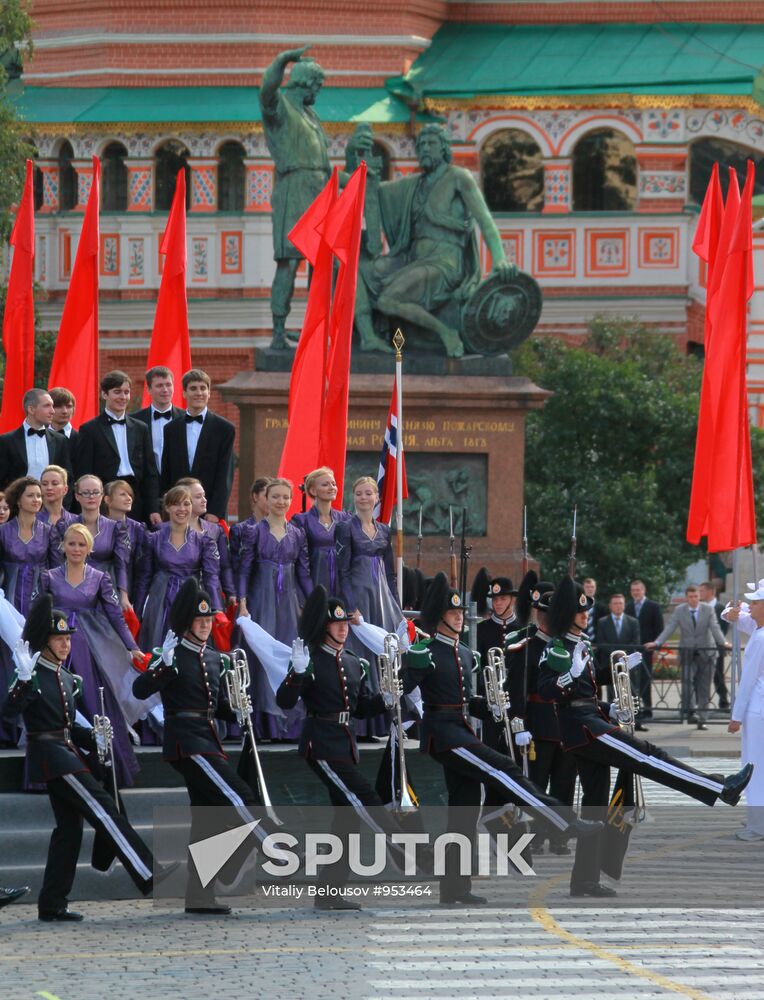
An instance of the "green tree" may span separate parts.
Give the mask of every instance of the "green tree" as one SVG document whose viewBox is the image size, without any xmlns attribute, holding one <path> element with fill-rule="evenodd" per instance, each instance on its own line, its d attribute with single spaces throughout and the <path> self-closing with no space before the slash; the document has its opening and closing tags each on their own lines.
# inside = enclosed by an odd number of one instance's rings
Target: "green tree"
<svg viewBox="0 0 764 1000">
<path fill-rule="evenodd" d="M 605 317 L 594 320 L 582 347 L 569 347 L 552 338 L 535 338 L 518 351 L 517 370 L 553 393 L 543 409 L 528 416 L 525 479 L 529 518 L 529 542 L 532 555 L 541 562 L 542 575 L 556 579 L 566 570 L 574 504 L 578 509 L 578 576 L 594 575 L 603 594 L 624 590 L 634 575 L 644 579 L 652 596 L 662 600 L 682 578 L 687 564 L 704 555 L 704 549 L 686 544 L 685 533 L 692 473 L 702 366 L 697 359 L 683 355 L 672 340 L 628 319 Z M 755 487 L 764 477 L 764 434 L 752 429 Z"/>
<path fill-rule="evenodd" d="M 32 24 L 26 0 L 3 0 L 0 4 L 0 240 L 5 241 L 8 237 L 12 223 L 11 208 L 18 201 L 23 185 L 26 159 L 35 153 L 26 138 L 27 129 L 18 117 L 9 100 L 8 88 L 10 82 L 19 76 L 23 58 L 31 52 L 31 34 Z"/>
</svg>

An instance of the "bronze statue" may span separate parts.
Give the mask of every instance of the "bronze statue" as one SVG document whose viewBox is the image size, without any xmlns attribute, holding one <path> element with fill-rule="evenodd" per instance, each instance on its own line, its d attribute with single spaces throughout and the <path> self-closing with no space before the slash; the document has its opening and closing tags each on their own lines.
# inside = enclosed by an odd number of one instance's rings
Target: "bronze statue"
<svg viewBox="0 0 764 1000">
<path fill-rule="evenodd" d="M 275 164 L 275 173 L 272 200 L 272 220 L 274 255 L 277 267 L 271 291 L 271 307 L 273 319 L 273 336 L 271 347 L 275 349 L 287 349 L 286 322 L 294 289 L 295 276 L 301 256 L 288 239 L 288 233 L 324 187 L 331 173 L 326 136 L 312 107 L 324 81 L 323 69 L 313 60 L 302 58 L 309 46 L 281 52 L 265 71 L 259 96 L 266 142 Z M 288 63 L 294 63 L 288 83 L 281 86 Z"/>
</svg>

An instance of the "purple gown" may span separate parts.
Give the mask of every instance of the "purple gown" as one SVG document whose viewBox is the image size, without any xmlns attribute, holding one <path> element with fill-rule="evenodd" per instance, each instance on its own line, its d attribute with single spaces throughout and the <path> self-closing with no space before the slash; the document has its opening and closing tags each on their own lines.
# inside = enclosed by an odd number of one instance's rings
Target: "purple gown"
<svg viewBox="0 0 764 1000">
<path fill-rule="evenodd" d="M 341 595 L 349 612 L 359 610 L 365 621 L 383 628 L 394 634 L 403 616 L 395 593 L 396 585 L 390 527 L 375 521 L 376 533 L 373 540 L 366 534 L 357 515 L 352 515 L 348 520 L 339 523 L 335 530 L 338 570 Z M 369 686 L 373 694 L 379 692 L 379 679 L 376 659 L 363 644 L 354 637 L 351 630 L 347 645 L 354 653 L 370 661 Z M 367 725 L 367 734 L 382 735 L 387 731 L 382 715 L 371 720 L 356 720 L 356 731 L 360 736 Z"/>
<path fill-rule="evenodd" d="M 121 523 L 99 515 L 97 531 L 93 535 L 93 548 L 88 557 L 88 564 L 110 576 L 113 586 L 118 590 L 127 591 L 129 586 L 128 573 L 129 551 L 129 542 L 125 526 Z M 52 530 L 57 536 L 59 541 L 56 554 L 55 565 L 63 565 L 64 559 L 62 544 L 64 535 L 69 525 L 65 524 L 62 517 Z M 84 523 L 82 515 L 76 515 L 71 523 Z"/>
<path fill-rule="evenodd" d="M 32 595 L 37 589 L 40 571 L 50 566 L 51 528 L 37 517 L 31 539 L 25 543 L 19 536 L 18 521 L 15 517 L 0 526 L 0 566 L 2 570 L 2 585 L 7 599 L 25 618 L 28 612 Z M 0 641 L 0 690 L 4 695 L 10 685 L 13 674 L 12 651 Z M 0 742 L 17 745 L 19 730 L 16 720 L 0 721 Z"/>
<path fill-rule="evenodd" d="M 63 508 L 61 516 L 55 525 L 51 525 L 51 529 L 56 528 L 61 524 L 64 524 L 64 529 L 77 520 L 77 515 Z M 50 524 L 50 516 L 48 511 L 43 507 L 37 515 L 38 520 L 42 521 L 43 523 Z"/>
<path fill-rule="evenodd" d="M 279 542 L 271 532 L 268 520 L 264 519 L 253 526 L 247 527 L 242 538 L 238 581 L 239 595 L 246 595 L 248 610 L 253 620 L 274 638 L 290 646 L 298 634 L 298 624 L 301 607 L 313 588 L 309 570 L 307 544 L 303 530 L 292 523 L 287 523 L 285 536 Z M 254 719 L 258 735 L 272 738 L 295 739 L 299 736 L 304 711 L 300 700 L 297 707 L 285 714 L 276 704 L 274 694 L 259 663 L 253 663 Z"/>
<path fill-rule="evenodd" d="M 326 527 L 320 522 L 318 508 L 314 505 L 309 511 L 293 515 L 292 522 L 303 530 L 307 540 L 311 578 L 314 586 L 323 585 L 330 596 L 339 596 L 339 585 L 337 569 L 335 538 L 335 531 L 337 523 L 348 520 L 351 514 L 331 508 L 331 527 Z"/>
<path fill-rule="evenodd" d="M 201 520 L 202 532 L 212 538 L 218 550 L 220 571 L 219 572 L 222 589 L 226 596 L 237 596 L 234 576 L 230 554 L 228 539 L 222 526 L 218 523 Z"/>
<path fill-rule="evenodd" d="M 138 563 L 135 584 L 135 610 L 142 623 L 139 635 L 139 645 L 142 650 L 148 651 L 161 646 L 166 632 L 169 609 L 182 583 L 189 577 L 195 576 L 209 594 L 215 609 L 222 609 L 223 603 L 219 578 L 219 559 L 217 547 L 210 536 L 188 528 L 185 534 L 185 541 L 178 550 L 171 543 L 171 525 L 165 522 L 157 531 L 146 534 L 142 553 Z"/>
<path fill-rule="evenodd" d="M 123 787 L 132 785 L 139 768 L 127 731 L 127 724 L 146 714 L 150 706 L 131 697 L 132 682 L 135 676 L 128 650 L 135 648 L 135 643 L 125 624 L 116 594 L 109 575 L 86 564 L 83 582 L 76 586 L 68 583 L 65 565 L 40 573 L 40 593 L 50 593 L 54 607 L 66 612 L 70 625 L 76 629 L 72 637 L 72 651 L 68 668 L 83 678 L 83 690 L 80 711 L 91 723 L 94 714 L 101 714 L 99 687 L 104 687 L 105 712 L 112 722 L 117 782 Z"/>
<path fill-rule="evenodd" d="M 228 542 L 235 579 L 237 578 L 239 570 L 241 553 L 241 545 L 245 532 L 250 528 L 254 528 L 258 522 L 252 514 L 246 520 L 234 523 L 230 528 Z"/>
</svg>

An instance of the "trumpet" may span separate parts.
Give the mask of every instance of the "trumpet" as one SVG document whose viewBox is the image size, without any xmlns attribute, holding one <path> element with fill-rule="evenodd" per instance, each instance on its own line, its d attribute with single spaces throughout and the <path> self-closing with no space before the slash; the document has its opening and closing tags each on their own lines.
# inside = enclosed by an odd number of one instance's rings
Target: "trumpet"
<svg viewBox="0 0 764 1000">
<path fill-rule="evenodd" d="M 483 675 L 487 704 L 496 722 L 503 726 L 508 751 L 514 763 L 517 763 L 512 737 L 512 730 L 509 717 L 509 699 L 504 687 L 506 679 L 506 667 L 504 653 L 500 647 L 491 647 L 487 653 L 486 663 L 483 667 Z"/>
<path fill-rule="evenodd" d="M 113 794 L 117 810 L 120 811 L 116 770 L 114 763 L 113 738 L 113 726 L 105 711 L 104 687 L 100 686 L 99 693 L 101 714 L 93 715 L 93 731 L 96 738 L 97 757 L 101 766 L 108 762 L 111 769 L 113 788 Z M 100 735 L 101 740 L 97 739 Z"/>
<path fill-rule="evenodd" d="M 623 650 L 614 650 L 610 656 L 611 679 L 615 695 L 615 701 L 618 707 L 618 725 L 632 736 L 635 729 L 638 710 L 638 700 L 633 694 L 630 677 L 629 664 L 629 655 Z M 645 818 L 646 808 L 643 786 L 640 775 L 634 775 L 635 787 L 634 786 L 635 815 L 638 822 Z M 631 656 L 639 656 L 638 653 Z"/>
<path fill-rule="evenodd" d="M 402 721 L 401 697 L 403 692 L 401 679 L 402 659 L 399 637 L 395 634 L 387 633 L 383 641 L 383 653 L 377 655 L 380 677 L 380 687 L 383 694 L 388 694 L 392 697 L 393 721 L 395 731 L 399 781 L 400 789 L 396 788 L 396 800 L 394 804 L 395 811 L 410 811 L 418 808 L 411 796 L 408 783 L 404 745 L 404 731 Z"/>
<path fill-rule="evenodd" d="M 254 760 L 260 797 L 270 819 L 280 826 L 281 822 L 272 806 L 257 748 L 253 729 L 251 715 L 253 706 L 249 691 L 251 681 L 248 661 L 245 652 L 240 648 L 234 648 L 230 654 L 232 669 L 224 675 L 227 699 L 236 715 L 240 726 L 245 728 L 249 738 Z"/>
</svg>

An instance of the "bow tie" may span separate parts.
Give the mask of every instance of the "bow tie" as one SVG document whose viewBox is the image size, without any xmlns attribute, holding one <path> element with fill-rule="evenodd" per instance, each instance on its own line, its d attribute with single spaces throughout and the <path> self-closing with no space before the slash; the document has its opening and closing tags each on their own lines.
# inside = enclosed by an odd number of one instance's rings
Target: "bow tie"
<svg viewBox="0 0 764 1000">
<path fill-rule="evenodd" d="M 172 410 L 162 412 L 154 410 L 153 413 L 153 419 L 156 420 L 161 419 L 170 420 L 173 415 Z"/>
<path fill-rule="evenodd" d="M 117 425 L 126 426 L 126 418 L 117 419 L 107 415 L 107 419 L 110 425 Z"/>
<path fill-rule="evenodd" d="M 44 437 L 46 433 L 46 428 L 36 429 L 29 427 L 27 430 L 27 436 L 30 437 L 35 435 L 39 437 Z"/>
<path fill-rule="evenodd" d="M 204 422 L 204 418 L 201 414 L 196 416 L 191 416 L 193 415 L 186 414 L 185 419 L 186 424 L 194 422 L 201 424 Z"/>
</svg>

